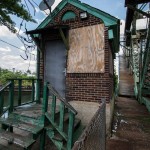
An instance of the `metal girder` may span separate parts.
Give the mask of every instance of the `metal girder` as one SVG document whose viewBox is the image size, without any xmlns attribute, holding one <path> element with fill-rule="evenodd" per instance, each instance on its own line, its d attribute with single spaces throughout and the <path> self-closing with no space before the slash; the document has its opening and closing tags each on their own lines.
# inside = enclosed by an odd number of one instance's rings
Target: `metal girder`
<svg viewBox="0 0 150 150">
<path fill-rule="evenodd" d="M 139 4 L 146 3 L 150 2 L 150 0 L 125 0 L 125 6 L 129 5 L 127 4 L 135 5 Z"/>
<path fill-rule="evenodd" d="M 150 18 L 150 14 L 147 13 L 129 4 L 126 5 L 126 6 L 134 11 L 135 11 L 142 14 L 148 18 Z"/>
<path fill-rule="evenodd" d="M 150 42 L 149 43 L 150 35 L 150 28 L 148 31 L 148 35 L 147 40 L 148 38 L 146 45 L 146 50 L 144 56 L 144 61 L 143 66 L 144 64 L 142 72 L 141 87 L 142 87 L 147 73 L 148 65 L 150 61 L 149 58 L 150 60 L 150 50 L 149 46 Z"/>
</svg>

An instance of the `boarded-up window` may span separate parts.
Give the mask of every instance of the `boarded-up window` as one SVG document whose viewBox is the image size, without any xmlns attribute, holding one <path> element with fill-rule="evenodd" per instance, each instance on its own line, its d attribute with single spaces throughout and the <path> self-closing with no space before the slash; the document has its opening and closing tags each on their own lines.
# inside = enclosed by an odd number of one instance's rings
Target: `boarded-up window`
<svg viewBox="0 0 150 150">
<path fill-rule="evenodd" d="M 85 27 L 69 30 L 69 42 L 70 48 L 68 56 L 68 65 L 67 72 L 70 73 L 103 73 L 104 71 L 104 47 L 104 26 L 103 24 L 99 24 L 97 25 L 96 25 Z"/>
</svg>

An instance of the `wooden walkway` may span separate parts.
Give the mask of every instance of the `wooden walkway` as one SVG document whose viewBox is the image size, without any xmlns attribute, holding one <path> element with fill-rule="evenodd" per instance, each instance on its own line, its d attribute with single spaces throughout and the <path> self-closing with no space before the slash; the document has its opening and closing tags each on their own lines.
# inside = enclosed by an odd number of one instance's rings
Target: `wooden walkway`
<svg viewBox="0 0 150 150">
<path fill-rule="evenodd" d="M 111 139 L 107 139 L 107 150 L 150 150 L 150 114 L 144 105 L 139 104 L 137 100 L 133 97 L 133 79 L 129 72 L 129 71 L 126 67 L 126 63 L 124 58 L 120 56 L 120 85 L 119 96 L 116 101 L 115 108 L 113 126 L 112 133 L 112 137 L 109 138 Z"/>
<path fill-rule="evenodd" d="M 133 77 L 130 72 L 128 68 L 127 67 L 127 63 L 122 55 L 121 57 L 120 55 L 119 60 L 119 65 L 120 63 L 119 70 L 120 77 L 119 88 L 119 96 L 132 97 L 134 96 L 134 89 L 133 91 L 134 87 L 133 89 L 134 84 Z"/>
</svg>

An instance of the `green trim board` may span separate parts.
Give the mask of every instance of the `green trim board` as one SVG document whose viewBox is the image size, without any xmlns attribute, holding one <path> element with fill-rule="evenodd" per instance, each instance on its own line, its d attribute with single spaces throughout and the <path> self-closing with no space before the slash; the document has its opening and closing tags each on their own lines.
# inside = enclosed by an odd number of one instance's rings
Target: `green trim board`
<svg viewBox="0 0 150 150">
<path fill-rule="evenodd" d="M 95 8 L 91 6 L 84 3 L 79 2 L 81 1 L 75 0 L 62 0 L 53 11 L 51 15 L 50 15 L 37 27 L 38 29 L 41 28 L 45 27 L 58 13 L 62 10 L 64 6 L 68 3 L 72 4 L 72 5 L 77 7 L 85 11 L 86 11 L 91 14 L 103 20 L 103 21 L 106 27 L 107 26 L 116 25 L 119 19 L 116 18 L 105 12 Z"/>
<path fill-rule="evenodd" d="M 109 37 L 109 39 L 113 39 L 114 37 L 113 30 L 112 29 L 108 31 Z"/>
<path fill-rule="evenodd" d="M 50 22 L 53 23 L 53 21 L 54 17 L 58 15 L 58 14 L 68 3 L 94 16 L 101 19 L 104 22 L 105 26 L 113 30 L 114 36 L 114 41 L 116 46 L 115 48 L 115 52 L 118 52 L 119 50 L 119 46 L 120 30 L 120 20 L 103 11 L 102 11 L 87 4 L 83 3 L 82 3 L 78 0 L 62 0 L 48 17 L 46 17 L 46 19 L 36 28 L 38 29 L 45 28 Z"/>
</svg>

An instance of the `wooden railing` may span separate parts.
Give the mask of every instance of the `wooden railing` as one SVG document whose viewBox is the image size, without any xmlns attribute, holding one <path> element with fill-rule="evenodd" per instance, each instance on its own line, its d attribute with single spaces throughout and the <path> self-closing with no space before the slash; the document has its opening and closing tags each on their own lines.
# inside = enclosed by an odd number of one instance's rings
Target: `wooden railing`
<svg viewBox="0 0 150 150">
<path fill-rule="evenodd" d="M 8 109 L 10 113 L 13 111 L 14 107 L 20 106 L 23 105 L 34 102 L 40 102 L 40 80 L 38 79 L 7 79 L 10 81 L 7 84 L 0 89 L 0 115 L 3 115 Z M 24 100 L 24 102 L 22 101 L 23 97 L 23 92 L 25 92 L 26 91 L 22 85 L 22 83 L 25 81 L 29 81 L 29 82 L 31 85 L 28 91 L 29 93 L 30 91 L 31 95 L 29 99 Z M 15 99 L 15 104 L 14 102 Z M 36 87 L 35 85 L 36 83 Z"/>
<path fill-rule="evenodd" d="M 5 102 L 9 104 L 11 102 L 12 96 L 13 94 L 11 88 L 12 90 L 12 85 L 10 81 L 9 83 L 8 83 L 0 89 L 0 115 L 1 115 L 9 109 L 9 106 L 5 107 L 4 106 L 4 101 L 7 101 Z M 5 100 L 4 95 L 4 93 L 6 89 L 9 89 L 9 94 L 8 92 L 9 96 L 7 100 Z"/>
<path fill-rule="evenodd" d="M 59 133 L 64 139 L 67 143 L 67 149 L 70 150 L 72 148 L 73 144 L 73 132 L 74 126 L 75 116 L 77 113 L 77 112 L 69 103 L 65 101 L 65 99 L 60 96 L 57 92 L 49 83 L 45 83 L 44 87 L 43 98 L 43 112 L 47 118 L 53 126 Z M 64 117 L 66 108 L 69 115 L 69 120 L 68 124 L 69 124 L 67 133 L 65 133 L 64 128 Z M 56 105 L 59 104 L 59 108 L 58 112 L 60 113 L 59 116 L 59 123 L 56 123 L 55 119 L 56 115 Z M 47 112 L 48 112 L 48 105 L 49 95 L 53 96 L 52 97 L 52 101 L 50 111 L 50 117 Z"/>
</svg>

